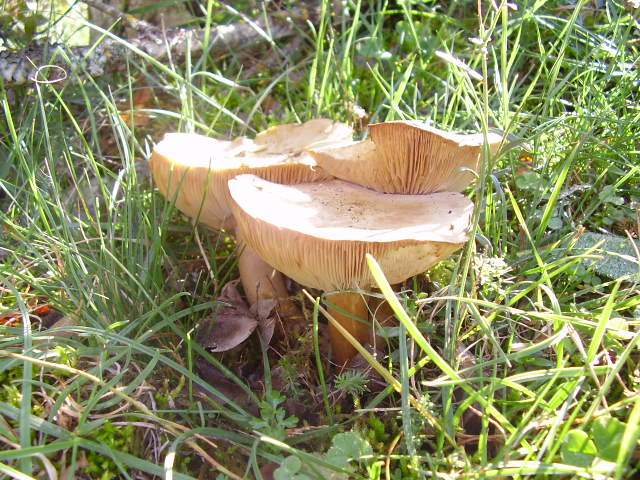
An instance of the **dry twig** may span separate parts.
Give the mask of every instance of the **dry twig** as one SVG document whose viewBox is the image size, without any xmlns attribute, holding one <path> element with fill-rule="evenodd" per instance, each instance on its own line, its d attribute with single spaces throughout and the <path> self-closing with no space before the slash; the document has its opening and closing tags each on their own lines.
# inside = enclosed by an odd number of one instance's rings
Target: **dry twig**
<svg viewBox="0 0 640 480">
<path fill-rule="evenodd" d="M 99 45 L 68 48 L 58 44 L 33 45 L 23 50 L 0 52 L 0 76 L 7 87 L 42 81 L 62 81 L 69 69 L 74 70 L 81 66 L 92 76 L 98 76 L 117 69 L 124 64 L 123 59 L 132 51 L 145 54 L 161 62 L 169 59 L 183 58 L 186 54 L 200 53 L 206 48 L 211 55 L 220 56 L 242 49 L 249 48 L 266 41 L 272 42 L 294 34 L 302 21 L 316 18 L 318 14 L 317 7 L 309 7 L 303 2 L 294 9 L 274 11 L 268 21 L 263 18 L 213 27 L 210 31 L 178 27 L 164 30 L 126 14 L 103 2 L 95 0 L 85 0 L 84 3 L 111 15 L 125 23 L 135 33 L 127 39 L 121 39 L 107 32 Z M 48 77 L 42 70 L 52 71 Z M 210 39 L 205 46 L 205 38 Z M 69 57 L 70 61 L 66 62 L 65 57 Z"/>
</svg>

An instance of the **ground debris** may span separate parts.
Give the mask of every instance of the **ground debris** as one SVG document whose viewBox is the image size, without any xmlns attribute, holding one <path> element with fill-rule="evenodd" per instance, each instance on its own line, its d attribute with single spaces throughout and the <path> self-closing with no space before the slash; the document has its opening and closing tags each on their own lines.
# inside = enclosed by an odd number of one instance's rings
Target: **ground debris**
<svg viewBox="0 0 640 480">
<path fill-rule="evenodd" d="M 210 398 L 223 405 L 231 401 L 248 410 L 253 415 L 258 415 L 258 408 L 250 399 L 244 389 L 236 383 L 232 381 L 222 372 L 211 363 L 200 357 L 196 362 L 196 369 L 200 377 L 210 385 L 215 387 L 223 396 L 219 396 L 205 390 L 196 384 L 196 389 L 202 397 Z"/>
<path fill-rule="evenodd" d="M 198 341 L 212 352 L 224 352 L 235 348 L 246 340 L 258 326 L 258 319 L 255 314 L 251 312 L 238 290 L 238 280 L 227 283 L 223 288 L 219 300 L 222 305 L 216 313 L 205 318 L 200 324 L 198 330 Z"/>
<path fill-rule="evenodd" d="M 274 334 L 276 323 L 276 311 L 277 301 L 273 299 L 262 299 L 250 307 L 239 292 L 238 288 L 239 280 L 233 280 L 224 286 L 218 300 L 222 304 L 217 312 L 205 318 L 199 325 L 197 337 L 199 343 L 212 352 L 226 352 L 242 344 L 258 328 L 262 339 L 266 346 L 270 344 Z"/>
</svg>

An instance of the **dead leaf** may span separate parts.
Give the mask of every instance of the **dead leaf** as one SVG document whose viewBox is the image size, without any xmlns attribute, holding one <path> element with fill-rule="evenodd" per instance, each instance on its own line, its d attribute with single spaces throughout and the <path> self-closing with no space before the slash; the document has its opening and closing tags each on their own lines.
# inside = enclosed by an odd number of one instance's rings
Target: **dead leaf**
<svg viewBox="0 0 640 480">
<path fill-rule="evenodd" d="M 225 284 L 218 299 L 220 301 L 231 305 L 242 306 L 245 310 L 249 310 L 246 303 L 243 298 L 238 289 L 239 279 L 228 282 L 229 283 Z"/>
<path fill-rule="evenodd" d="M 270 345 L 271 341 L 273 338 L 276 324 L 277 320 L 275 316 L 272 316 L 267 318 L 258 320 L 258 323 L 260 334 L 262 338 L 266 345 Z"/>
<path fill-rule="evenodd" d="M 262 103 L 262 109 L 264 113 L 268 115 L 281 111 L 282 107 L 280 103 L 271 95 L 267 95 L 264 99 Z"/>
<path fill-rule="evenodd" d="M 250 309 L 251 313 L 255 315 L 259 319 L 265 319 L 271 316 L 272 313 L 278 302 L 274 299 L 260 299 L 256 304 L 252 305 Z"/>
<path fill-rule="evenodd" d="M 41 320 L 43 328 L 48 328 L 63 316 L 60 312 L 56 310 L 48 304 L 44 303 L 29 308 L 28 314 L 32 317 L 37 317 Z M 20 326 L 22 319 L 22 313 L 19 311 L 13 311 L 6 314 L 0 315 L 0 325 L 9 326 Z"/>
<path fill-rule="evenodd" d="M 259 330 L 262 338 L 266 345 L 270 344 L 274 334 L 276 323 L 276 315 L 273 313 L 278 303 L 276 299 L 261 299 L 250 308 L 251 313 L 257 318 Z"/>
<path fill-rule="evenodd" d="M 11 313 L 0 316 L 0 326 L 13 327 L 17 327 L 21 325 L 21 318 L 20 314 L 15 312 L 11 312 Z"/>
<path fill-rule="evenodd" d="M 146 126 L 149 122 L 151 118 L 148 113 L 143 111 L 150 103 L 153 99 L 153 88 L 144 85 L 134 92 L 132 100 L 132 108 L 120 112 L 120 116 L 123 122 L 128 123 L 133 122 L 136 126 L 141 127 Z M 127 107 L 131 106 L 129 103 Z"/>
<path fill-rule="evenodd" d="M 69 415 L 69 408 L 60 408 L 55 415 L 54 419 L 57 425 L 67 430 L 72 430 L 76 424 L 76 419 L 73 415 Z"/>
<path fill-rule="evenodd" d="M 56 321 L 47 328 L 50 330 L 56 329 L 60 328 L 78 326 L 77 318 L 68 315 L 66 316 L 62 316 Z M 60 337 L 69 337 L 73 335 L 73 332 L 68 330 L 61 331 L 56 331 L 48 333 L 53 336 Z"/>
<path fill-rule="evenodd" d="M 80 451 L 75 464 L 75 473 L 71 477 L 73 465 L 66 465 L 66 453 L 63 453 L 62 464 L 65 465 L 62 469 L 60 473 L 59 480 L 70 480 L 73 478 L 78 478 L 78 470 L 81 470 L 89 466 L 89 464 L 84 453 L 85 452 Z"/>
<path fill-rule="evenodd" d="M 222 305 L 216 313 L 204 319 L 201 324 L 198 331 L 198 339 L 200 343 L 212 352 L 224 352 L 232 349 L 244 342 L 253 332 L 258 325 L 258 321 L 248 308 L 237 289 L 238 281 L 233 281 L 224 286 L 219 299 Z"/>
<path fill-rule="evenodd" d="M 55 309 L 50 307 L 47 305 L 45 310 L 40 313 L 34 313 L 41 318 L 42 323 L 42 327 L 47 329 L 51 328 L 56 324 L 60 322 L 64 317 L 63 313 Z"/>
<path fill-rule="evenodd" d="M 257 320 L 253 317 L 233 307 L 222 307 L 218 313 L 205 319 L 201 324 L 198 335 L 199 342 L 209 350 L 213 352 L 224 352 L 232 349 L 239 345 L 247 339 L 256 328 L 258 324 Z"/>
</svg>

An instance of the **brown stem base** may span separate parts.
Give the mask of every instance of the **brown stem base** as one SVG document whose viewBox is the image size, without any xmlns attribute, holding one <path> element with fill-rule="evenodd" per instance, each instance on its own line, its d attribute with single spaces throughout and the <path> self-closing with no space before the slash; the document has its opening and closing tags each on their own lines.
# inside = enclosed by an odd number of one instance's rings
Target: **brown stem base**
<svg viewBox="0 0 640 480">
<path fill-rule="evenodd" d="M 368 316 L 368 309 L 366 299 L 357 293 L 335 293 L 327 296 L 327 312 L 335 319 L 353 336 L 362 344 L 368 343 L 370 334 L 370 328 L 367 322 Z M 357 351 L 349 341 L 330 323 L 329 326 L 329 333 L 332 349 L 333 359 L 338 365 L 343 365 L 349 360 L 356 355 Z"/>
<path fill-rule="evenodd" d="M 294 301 L 290 300 L 283 275 L 268 264 L 249 247 L 238 239 L 238 246 L 240 250 L 240 255 L 238 259 L 238 266 L 242 285 L 249 305 L 255 305 L 259 300 L 272 299 L 278 301 L 277 310 L 281 318 L 289 318 L 302 315 Z"/>
</svg>

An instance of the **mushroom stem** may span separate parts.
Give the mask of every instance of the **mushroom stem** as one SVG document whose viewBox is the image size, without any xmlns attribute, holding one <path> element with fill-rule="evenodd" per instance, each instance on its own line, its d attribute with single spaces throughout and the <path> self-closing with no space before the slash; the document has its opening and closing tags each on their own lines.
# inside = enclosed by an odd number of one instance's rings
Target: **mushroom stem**
<svg viewBox="0 0 640 480">
<path fill-rule="evenodd" d="M 283 275 L 268 264 L 239 238 L 237 238 L 237 242 L 240 253 L 238 260 L 238 265 L 241 282 L 249 305 L 255 305 L 259 300 L 270 299 L 275 299 L 278 303 L 277 313 L 283 318 L 288 318 L 300 315 L 300 311 L 293 301 L 289 300 L 289 294 L 286 287 Z"/>
<path fill-rule="evenodd" d="M 363 344 L 368 342 L 370 334 L 370 329 L 367 323 L 368 315 L 368 308 L 366 300 L 359 293 L 345 292 L 341 292 L 331 294 L 327 296 L 327 312 L 354 337 Z M 330 322 L 329 327 L 329 333 L 333 356 L 336 364 L 343 365 L 356 354 L 356 349 Z"/>
</svg>

